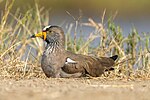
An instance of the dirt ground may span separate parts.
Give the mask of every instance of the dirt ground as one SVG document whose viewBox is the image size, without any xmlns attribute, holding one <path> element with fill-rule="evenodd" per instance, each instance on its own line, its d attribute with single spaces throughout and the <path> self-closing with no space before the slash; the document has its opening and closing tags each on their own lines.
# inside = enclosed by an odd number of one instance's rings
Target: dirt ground
<svg viewBox="0 0 150 100">
<path fill-rule="evenodd" d="M 79 79 L 56 79 L 52 78 L 48 79 L 49 78 L 44 79 L 40 78 L 35 78 L 31 79 L 21 79 L 17 80 L 13 79 L 1 79 L 0 82 L 0 100 L 101 100 L 150 100 L 149 95 L 150 97 L 150 82 L 149 80 L 145 81 L 109 81 L 97 79 L 89 79 L 85 78 Z"/>
</svg>

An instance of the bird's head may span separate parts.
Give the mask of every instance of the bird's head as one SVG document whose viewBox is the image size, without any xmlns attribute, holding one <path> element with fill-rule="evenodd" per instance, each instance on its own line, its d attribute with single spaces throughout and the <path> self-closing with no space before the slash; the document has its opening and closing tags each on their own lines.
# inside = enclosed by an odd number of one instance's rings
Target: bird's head
<svg viewBox="0 0 150 100">
<path fill-rule="evenodd" d="M 39 38 L 41 38 L 48 43 L 56 41 L 60 42 L 64 42 L 65 40 L 64 32 L 61 27 L 57 26 L 53 26 L 49 25 L 45 27 L 44 27 L 42 31 L 43 32 L 40 32 L 31 36 L 31 38 L 41 37 Z"/>
</svg>

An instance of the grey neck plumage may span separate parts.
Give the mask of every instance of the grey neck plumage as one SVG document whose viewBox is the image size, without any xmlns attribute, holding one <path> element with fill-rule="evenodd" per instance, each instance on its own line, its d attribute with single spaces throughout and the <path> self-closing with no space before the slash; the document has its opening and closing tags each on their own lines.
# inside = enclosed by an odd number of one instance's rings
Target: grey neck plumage
<svg viewBox="0 0 150 100">
<path fill-rule="evenodd" d="M 44 53 L 49 54 L 51 54 L 63 51 L 65 48 L 62 41 L 58 41 L 57 39 L 51 39 L 48 43 L 47 41 L 47 45 L 45 49 Z"/>
</svg>

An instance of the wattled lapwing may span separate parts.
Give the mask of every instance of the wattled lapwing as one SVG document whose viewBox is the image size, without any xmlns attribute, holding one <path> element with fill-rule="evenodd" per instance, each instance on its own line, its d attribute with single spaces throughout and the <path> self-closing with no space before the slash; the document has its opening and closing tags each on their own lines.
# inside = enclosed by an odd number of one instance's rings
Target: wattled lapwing
<svg viewBox="0 0 150 100">
<path fill-rule="evenodd" d="M 42 69 L 47 77 L 79 77 L 86 76 L 87 74 L 91 75 L 89 76 L 98 77 L 102 75 L 106 70 L 113 69 L 113 65 L 115 64 L 115 60 L 119 57 L 117 55 L 110 57 L 104 57 L 96 58 L 98 57 L 89 56 L 78 54 L 73 53 L 69 51 L 65 50 L 65 37 L 64 32 L 62 28 L 58 26 L 52 26 L 50 25 L 43 28 L 42 32 L 32 35 L 31 38 L 40 37 L 46 42 L 47 42 L 47 44 L 46 46 L 43 54 L 42 57 L 41 65 Z"/>
</svg>

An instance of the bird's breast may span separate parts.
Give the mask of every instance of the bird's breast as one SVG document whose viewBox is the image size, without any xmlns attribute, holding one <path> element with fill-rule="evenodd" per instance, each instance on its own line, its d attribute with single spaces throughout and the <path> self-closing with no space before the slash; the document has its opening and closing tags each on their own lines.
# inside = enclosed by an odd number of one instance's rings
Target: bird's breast
<svg viewBox="0 0 150 100">
<path fill-rule="evenodd" d="M 50 53 L 48 54 L 44 53 L 42 57 L 42 63 L 46 65 L 49 65 L 53 67 L 63 67 L 65 63 L 65 59 L 61 53 Z"/>
</svg>

